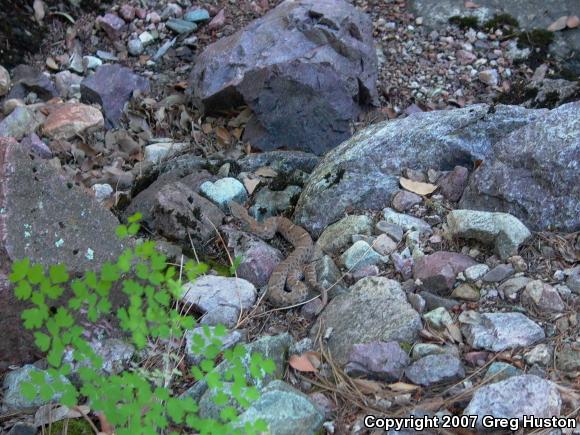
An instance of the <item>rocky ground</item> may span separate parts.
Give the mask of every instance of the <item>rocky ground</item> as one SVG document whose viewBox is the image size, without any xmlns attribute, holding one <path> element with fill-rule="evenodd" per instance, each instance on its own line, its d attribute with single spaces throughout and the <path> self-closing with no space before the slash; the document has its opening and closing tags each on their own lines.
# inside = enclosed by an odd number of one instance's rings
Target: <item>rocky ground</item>
<svg viewBox="0 0 580 435">
<path fill-rule="evenodd" d="M 277 361 L 277 370 L 264 392 L 269 406 L 256 405 L 274 433 L 382 433 L 385 429 L 365 427 L 364 416 L 554 416 L 579 420 L 580 186 L 580 88 L 573 45 L 578 38 L 578 13 L 552 1 L 543 17 L 552 32 L 524 26 L 536 21 L 491 14 L 493 1 L 444 3 L 459 15 L 483 17 L 477 22 L 465 18 L 440 21 L 424 2 L 371 0 L 305 2 L 304 10 L 269 0 L 141 1 L 60 3 L 35 1 L 33 5 L 14 7 L 6 18 L 30 26 L 30 37 L 42 39 L 39 49 L 22 57 L 25 45 L 8 39 L 0 54 L 0 324 L 5 335 L 0 342 L 0 429 L 10 433 L 36 433 L 43 401 L 28 402 L 19 394 L 18 383 L 46 364 L 19 322 L 20 305 L 6 281 L 11 261 L 26 256 L 45 265 L 64 261 L 75 273 L 95 268 L 120 254 L 124 246 L 113 237 L 116 224 L 139 210 L 143 215 L 142 239 L 156 239 L 174 264 L 190 257 L 209 262 L 213 271 L 189 286 L 184 304 L 194 305 L 203 323 L 230 327 L 229 344 L 243 342 Z M 264 295 L 270 274 L 293 248 L 281 239 L 265 241 L 241 229 L 226 205 L 231 200 L 246 204 L 256 219 L 285 215 L 310 232 L 322 254 L 316 262 L 317 280 L 328 292 L 330 302 L 323 309 L 316 293 L 294 308 L 272 306 Z M 95 345 L 115 370 L 128 367 L 135 350 L 112 332 Z M 207 386 L 176 378 L 173 391 L 200 400 L 204 415 L 216 415 Z M 226 276 L 230 258 L 241 257 L 236 278 Z M 440 433 L 476 433 L 479 427 L 439 429 Z M 294 415 L 279 412 L 289 406 L 302 410 Z M 416 433 L 411 428 L 388 433 Z M 552 433 L 578 433 L 568 429 Z"/>
</svg>

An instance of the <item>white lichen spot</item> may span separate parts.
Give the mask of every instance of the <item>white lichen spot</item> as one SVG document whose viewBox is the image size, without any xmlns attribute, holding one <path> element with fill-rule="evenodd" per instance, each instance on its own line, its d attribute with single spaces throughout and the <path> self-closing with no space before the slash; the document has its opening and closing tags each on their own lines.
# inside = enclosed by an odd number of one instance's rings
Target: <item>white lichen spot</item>
<svg viewBox="0 0 580 435">
<path fill-rule="evenodd" d="M 92 261 L 94 258 L 94 252 L 91 248 L 87 248 L 86 255 L 85 253 L 85 258 L 86 258 L 90 261 Z"/>
<path fill-rule="evenodd" d="M 55 246 L 58 248 L 59 248 L 64 245 L 64 241 L 62 238 L 60 239 L 59 240 L 55 242 Z"/>
<path fill-rule="evenodd" d="M 5 208 L 0 208 L 0 214 L 5 214 L 6 212 Z"/>
</svg>

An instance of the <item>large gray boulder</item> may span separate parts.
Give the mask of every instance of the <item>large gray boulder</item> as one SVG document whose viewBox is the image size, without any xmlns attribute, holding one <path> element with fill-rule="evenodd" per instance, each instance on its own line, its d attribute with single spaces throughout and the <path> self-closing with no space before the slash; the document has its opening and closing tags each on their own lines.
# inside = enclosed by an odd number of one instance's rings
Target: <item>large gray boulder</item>
<svg viewBox="0 0 580 435">
<path fill-rule="evenodd" d="M 464 6 L 464 0 L 410 0 L 409 7 L 416 15 L 424 18 L 424 24 L 429 27 L 436 28 L 447 25 L 450 17 L 455 16 L 476 16 L 482 23 L 492 18 L 494 14 L 506 13 L 517 19 L 521 28 L 526 30 L 539 29 L 545 29 L 556 20 L 563 16 L 578 15 L 578 0 L 485 0 L 477 1 L 478 8 L 469 9 Z M 580 58 L 578 54 L 580 47 L 580 28 L 555 32 L 555 39 L 550 48 L 551 53 L 565 62 L 568 68 L 580 74 Z"/>
<path fill-rule="evenodd" d="M 517 217 L 534 230 L 556 229 L 566 231 L 576 231 L 580 229 L 580 102 L 574 102 L 559 107 L 512 133 L 493 145 L 491 158 L 485 161 L 473 174 L 460 202 L 460 208 L 490 211 L 507 212 Z"/>
<path fill-rule="evenodd" d="M 514 106 L 499 105 L 494 107 L 482 104 L 461 109 L 419 113 L 400 119 L 380 123 L 366 128 L 328 153 L 314 170 L 298 201 L 294 220 L 317 236 L 325 228 L 342 217 L 347 207 L 376 210 L 382 209 L 399 189 L 399 180 L 402 168 L 452 170 L 457 165 L 472 167 L 475 160 L 486 160 L 490 158 L 494 144 L 510 133 L 545 115 L 549 111 L 541 109 L 532 110 Z"/>
<path fill-rule="evenodd" d="M 363 111 L 377 102 L 376 82 L 378 75 L 376 53 L 373 46 L 371 19 L 344 0 L 287 0 L 234 35 L 221 39 L 207 47 L 197 59 L 190 77 L 191 92 L 194 104 L 207 113 L 238 106 L 243 102 L 253 110 L 253 116 L 247 125 L 243 139 L 259 149 L 268 150 L 284 147 L 322 154 L 348 138 L 351 134 L 350 123 Z"/>
<path fill-rule="evenodd" d="M 10 138 L 0 138 L 0 330 L 2 334 L 0 341 L 0 370 L 11 364 L 18 364 L 31 361 L 38 356 L 31 334 L 23 328 L 20 316 L 25 304 L 15 299 L 13 290 L 6 280 L 13 261 L 28 257 L 32 263 L 37 263 L 46 266 L 63 262 L 71 273 L 80 273 L 90 270 L 98 270 L 105 261 L 114 261 L 125 247 L 114 234 L 118 221 L 110 211 L 99 205 L 97 201 L 39 157 L 33 154 L 23 145 Z"/>
</svg>

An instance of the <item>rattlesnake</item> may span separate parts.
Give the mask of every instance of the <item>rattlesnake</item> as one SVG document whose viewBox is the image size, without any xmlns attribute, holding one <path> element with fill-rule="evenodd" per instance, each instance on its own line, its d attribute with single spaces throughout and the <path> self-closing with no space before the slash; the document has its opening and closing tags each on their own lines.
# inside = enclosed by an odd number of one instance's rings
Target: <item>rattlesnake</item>
<svg viewBox="0 0 580 435">
<path fill-rule="evenodd" d="M 274 305 L 278 307 L 290 306 L 304 302 L 307 298 L 310 287 L 320 292 L 323 308 L 327 302 L 327 295 L 325 289 L 318 285 L 315 267 L 313 260 L 315 249 L 312 239 L 306 230 L 294 224 L 290 219 L 283 217 L 271 217 L 260 223 L 251 217 L 243 206 L 235 202 L 228 203 L 233 216 L 242 221 L 247 230 L 263 239 L 272 239 L 277 232 L 293 245 L 294 249 L 285 259 L 276 266 L 269 279 L 268 283 L 267 298 Z M 300 281 L 303 275 L 305 281 Z"/>
</svg>

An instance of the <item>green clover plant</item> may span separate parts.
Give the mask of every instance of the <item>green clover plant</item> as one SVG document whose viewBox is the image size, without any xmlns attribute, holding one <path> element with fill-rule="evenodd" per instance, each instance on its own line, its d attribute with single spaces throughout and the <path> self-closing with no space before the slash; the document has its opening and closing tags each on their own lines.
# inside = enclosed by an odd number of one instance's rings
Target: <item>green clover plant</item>
<svg viewBox="0 0 580 435">
<path fill-rule="evenodd" d="M 167 265 L 166 257 L 159 253 L 154 242 L 146 241 L 131 248 L 126 248 L 115 262 L 104 263 L 99 272 L 87 272 L 80 278 L 72 278 L 63 264 L 52 265 L 46 272 L 39 264 L 31 264 L 28 258 L 13 263 L 10 281 L 15 284 L 15 294 L 18 299 L 30 302 L 32 307 L 21 312 L 24 327 L 33 331 L 36 346 L 47 355 L 48 373 L 53 380 L 49 383 L 42 372 L 31 372 L 31 381 L 21 385 L 23 395 L 31 400 L 38 395 L 46 401 L 58 393 L 62 404 L 72 408 L 87 399 L 92 409 L 102 413 L 118 434 L 155 434 L 184 429 L 203 434 L 259 433 L 267 429 L 265 422 L 260 421 L 240 427 L 236 423 L 240 410 L 246 409 L 260 396 L 255 383 L 275 370 L 274 363 L 258 354 L 249 355 L 243 346 L 222 350 L 222 338 L 227 330 L 221 325 L 211 329 L 204 325 L 202 335 L 194 333 L 192 351 L 203 358 L 200 363 L 191 367 L 191 374 L 198 381 L 204 381 L 215 393 L 213 401 L 222 407 L 219 420 L 200 418 L 198 405 L 192 398 L 177 396 L 174 392 L 175 380 L 182 375 L 178 368 L 182 358 L 170 344 L 174 338 L 181 339 L 186 331 L 195 327 L 195 318 L 181 313 L 176 304 L 183 292 L 180 270 Z M 161 368 L 132 367 L 118 374 L 109 374 L 103 371 L 103 361 L 93 349 L 87 337 L 87 331 L 77 319 L 81 317 L 94 324 L 109 314 L 116 314 L 120 327 L 139 352 L 151 343 L 167 343 Z M 128 225 L 118 226 L 117 235 L 124 238 L 138 234 L 141 215 L 137 214 L 128 219 Z M 183 269 L 188 280 L 192 281 L 207 270 L 207 264 L 189 261 Z M 128 303 L 114 312 L 110 297 L 112 288 L 120 289 L 126 296 Z M 228 362 L 226 370 L 214 370 L 218 357 Z M 72 296 L 55 309 L 49 308 L 66 293 Z M 79 381 L 73 384 L 61 381 L 62 376 L 70 376 L 73 372 Z"/>
</svg>

